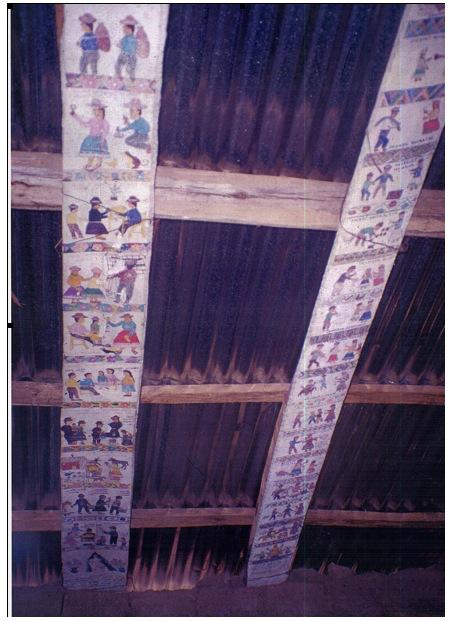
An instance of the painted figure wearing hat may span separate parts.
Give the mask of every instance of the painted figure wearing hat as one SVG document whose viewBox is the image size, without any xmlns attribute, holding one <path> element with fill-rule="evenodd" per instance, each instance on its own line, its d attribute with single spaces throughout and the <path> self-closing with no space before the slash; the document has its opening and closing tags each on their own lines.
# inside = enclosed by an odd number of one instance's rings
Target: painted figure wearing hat
<svg viewBox="0 0 450 621">
<path fill-rule="evenodd" d="M 124 35 L 118 44 L 118 46 L 121 50 L 115 65 L 115 72 L 118 77 L 121 77 L 121 73 L 124 66 L 130 78 L 134 81 L 137 61 L 137 48 L 138 42 L 135 33 L 135 29 L 138 21 L 130 15 L 120 21 L 122 22 Z"/>
<path fill-rule="evenodd" d="M 100 297 L 104 297 L 104 293 L 102 291 L 99 286 L 99 280 L 102 273 L 102 269 L 96 267 L 91 268 L 92 276 L 91 278 L 86 279 L 86 286 L 83 293 L 83 296 L 88 297 L 95 298 Z"/>
<path fill-rule="evenodd" d="M 88 161 L 85 167 L 86 170 L 91 171 L 95 170 L 101 166 L 104 157 L 109 155 L 109 150 L 106 138 L 109 132 L 109 125 L 105 118 L 106 105 L 98 99 L 94 98 L 89 105 L 92 109 L 92 117 L 86 120 L 79 116 L 75 111 L 76 107 L 72 104 L 70 114 L 81 126 L 89 128 L 89 135 L 85 137 L 81 144 L 79 154 L 88 157 Z"/>
<path fill-rule="evenodd" d="M 124 119 L 125 126 L 121 128 L 117 128 L 118 133 L 129 131 L 133 131 L 133 133 L 125 139 L 125 143 L 139 149 L 143 149 L 149 154 L 151 147 L 148 141 L 149 139 L 150 125 L 142 116 L 142 110 L 147 107 L 137 98 L 134 98 L 124 105 L 130 109 L 131 123 L 126 115 Z"/>
<path fill-rule="evenodd" d="M 66 223 L 70 232 L 72 239 L 79 239 L 83 237 L 82 233 L 79 226 L 78 211 L 78 205 L 72 204 L 68 206 L 69 212 L 66 216 Z"/>
<path fill-rule="evenodd" d="M 394 128 L 400 131 L 400 123 L 396 118 L 399 112 L 399 108 L 395 107 L 390 110 L 390 115 L 380 118 L 375 125 L 375 127 L 379 127 L 379 133 L 377 141 L 373 150 L 377 151 L 380 147 L 384 152 L 388 146 L 389 140 L 389 135 L 390 131 Z"/>
<path fill-rule="evenodd" d="M 142 217 L 139 211 L 138 206 L 139 199 L 135 196 L 131 195 L 127 200 L 127 204 L 128 210 L 124 213 L 117 214 L 124 218 L 124 221 L 120 227 L 119 231 L 123 236 L 129 228 L 139 224 L 142 222 Z"/>
<path fill-rule="evenodd" d="M 137 273 L 135 269 L 137 263 L 135 259 L 130 259 L 125 261 L 125 269 L 119 272 L 107 277 L 110 278 L 118 278 L 119 280 L 115 301 L 120 303 L 121 293 L 125 289 L 126 303 L 129 303 L 132 297 L 134 289 L 134 285 L 137 277 Z"/>
<path fill-rule="evenodd" d="M 108 212 L 108 208 L 104 211 L 100 211 L 100 209 L 103 205 L 101 200 L 98 196 L 93 196 L 90 200 L 91 207 L 88 214 L 88 223 L 86 229 L 86 234 L 90 234 L 101 237 L 102 235 L 106 235 L 108 232 L 106 228 L 102 222 L 102 219 L 107 218 Z"/>
<path fill-rule="evenodd" d="M 137 328 L 136 324 L 133 320 L 133 315 L 126 313 L 121 316 L 121 321 L 114 323 L 109 319 L 107 321 L 108 325 L 114 327 L 120 326 L 122 329 L 115 337 L 113 343 L 131 344 L 135 344 L 140 343 L 136 332 Z"/>
<path fill-rule="evenodd" d="M 75 340 L 78 340 L 86 349 L 87 347 L 86 342 L 93 344 L 93 342 L 90 337 L 89 331 L 85 325 L 85 320 L 88 317 L 81 312 L 77 312 L 71 317 L 74 319 L 74 323 L 67 327 L 71 337 L 70 347 L 73 348 Z"/>
<path fill-rule="evenodd" d="M 82 296 L 84 289 L 81 283 L 86 280 L 80 273 L 82 268 L 76 266 L 69 267 L 70 274 L 67 279 L 67 284 L 69 284 L 69 288 L 64 292 L 64 297 L 74 297 L 78 298 Z"/>
<path fill-rule="evenodd" d="M 97 74 L 97 64 L 99 57 L 99 44 L 96 36 L 93 31 L 96 18 L 89 13 L 86 13 L 79 17 L 83 31 L 83 35 L 77 43 L 82 48 L 82 54 L 80 60 L 80 74 L 86 74 L 89 66 L 92 74 Z"/>
</svg>

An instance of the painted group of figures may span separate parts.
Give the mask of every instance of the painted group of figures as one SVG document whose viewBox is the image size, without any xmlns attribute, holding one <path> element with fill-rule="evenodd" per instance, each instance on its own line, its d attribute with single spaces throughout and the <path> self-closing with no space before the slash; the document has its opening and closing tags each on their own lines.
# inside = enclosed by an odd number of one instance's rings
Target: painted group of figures
<svg viewBox="0 0 450 621">
<path fill-rule="evenodd" d="M 90 527 L 81 528 L 79 523 L 75 522 L 67 532 L 63 542 L 64 546 L 70 549 L 77 548 L 79 545 L 86 548 L 105 547 L 107 546 L 116 547 L 122 550 L 127 550 L 128 545 L 127 538 L 121 535 L 119 541 L 119 532 L 117 526 L 113 525 L 108 525 L 106 531 L 104 527 L 100 528 L 102 529 Z M 103 497 L 106 503 L 106 496 Z"/>
<path fill-rule="evenodd" d="M 66 281 L 69 286 L 63 294 L 65 298 L 69 298 L 75 302 L 81 299 L 97 302 L 105 298 L 105 293 L 101 287 L 101 281 L 103 270 L 96 266 L 91 268 L 92 275 L 84 277 L 81 273 L 82 268 L 76 265 L 69 266 L 70 273 Z M 129 304 L 133 296 L 135 284 L 138 274 L 136 267 L 141 267 L 142 265 L 137 259 L 126 259 L 124 269 L 112 274 L 106 276 L 107 281 L 117 279 L 117 288 L 114 294 L 114 301 L 119 304 L 125 295 L 125 303 Z M 81 315 L 78 319 L 82 319 Z"/>
<path fill-rule="evenodd" d="M 72 456 L 62 458 L 63 484 L 64 488 L 73 490 L 78 488 L 91 487 L 99 488 L 118 487 L 125 490 L 129 490 L 131 483 L 122 481 L 130 463 L 127 460 L 110 457 L 102 463 L 99 456 L 91 459 L 81 456 L 71 455 Z"/>
<path fill-rule="evenodd" d="M 70 401 L 77 401 L 82 400 L 79 393 L 87 392 L 99 397 L 102 393 L 97 389 L 106 390 L 118 390 L 119 379 L 116 377 L 114 368 L 107 368 L 106 373 L 102 370 L 98 370 L 95 382 L 91 371 L 85 372 L 83 378 L 79 379 L 74 371 L 68 373 L 66 384 L 66 390 Z M 122 378 L 120 382 L 123 397 L 131 397 L 136 393 L 135 378 L 130 370 L 124 369 Z"/>
<path fill-rule="evenodd" d="M 85 325 L 85 320 L 90 318 L 81 312 L 72 315 L 74 322 L 67 327 L 70 335 L 70 346 L 72 350 L 76 344 L 88 350 L 92 346 L 101 348 L 104 353 L 120 354 L 125 346 L 130 346 L 133 353 L 139 353 L 136 347 L 140 342 L 137 333 L 137 326 L 131 313 L 125 313 L 119 317 L 119 321 L 113 322 L 109 316 L 104 318 L 106 328 L 122 328 L 113 337 L 108 335 L 107 329 L 102 337 L 101 332 L 101 321 L 100 317 L 94 316 L 91 318 L 89 328 Z M 109 368 L 105 379 L 102 375 L 96 382 L 104 388 L 112 387 L 110 383 L 114 382 L 113 373 Z M 134 386 L 134 380 L 130 371 L 127 371 L 122 380 L 122 386 Z M 127 393 L 135 391 L 128 388 L 123 392 Z M 91 390 L 94 395 L 96 390 Z"/>
<path fill-rule="evenodd" d="M 116 236 L 123 235 L 130 229 L 139 225 L 142 233 L 142 226 L 144 222 L 138 206 L 140 199 L 134 195 L 130 195 L 126 201 L 126 206 L 122 206 L 106 207 L 98 196 L 93 196 L 89 201 L 90 208 L 89 208 L 87 224 L 85 228 L 85 235 L 94 237 L 101 240 L 109 233 L 114 231 Z M 66 216 L 66 223 L 72 239 L 86 239 L 83 235 L 80 227 L 79 204 L 73 203 L 68 206 L 69 212 Z M 120 226 L 117 226 L 117 219 L 122 219 Z M 107 219 L 108 229 L 104 223 L 104 219 Z"/>
<path fill-rule="evenodd" d="M 119 438 L 122 446 L 133 447 L 133 437 L 132 433 L 122 428 L 123 426 L 119 416 L 115 415 L 111 417 L 111 422 L 107 424 L 111 429 L 105 432 L 103 421 L 96 421 L 94 426 L 90 431 L 93 446 L 98 446 L 106 440 L 109 444 L 115 445 Z M 61 429 L 64 439 L 68 445 L 72 446 L 77 444 L 84 445 L 87 440 L 85 427 L 88 423 L 82 419 L 75 422 L 72 417 L 65 417 Z"/>
</svg>

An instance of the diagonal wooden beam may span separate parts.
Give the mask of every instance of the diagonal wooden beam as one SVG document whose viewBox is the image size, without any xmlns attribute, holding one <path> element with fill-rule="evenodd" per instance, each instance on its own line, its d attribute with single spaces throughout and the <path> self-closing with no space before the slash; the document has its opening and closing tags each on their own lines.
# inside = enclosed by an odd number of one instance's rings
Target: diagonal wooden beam
<svg viewBox="0 0 450 621">
<path fill-rule="evenodd" d="M 142 386 L 140 403 L 180 404 L 197 403 L 243 403 L 254 402 L 267 403 L 283 402 L 290 388 L 290 383 L 263 383 L 259 384 L 219 384 Z M 445 386 L 422 386 L 362 384 L 352 383 L 345 404 L 403 404 L 444 405 Z M 12 404 L 17 405 L 46 407 L 61 407 L 62 399 L 62 383 L 57 383 L 14 381 L 12 385 Z"/>
<path fill-rule="evenodd" d="M 155 194 L 155 218 L 228 223 L 278 227 L 315 229 L 336 231 L 341 209 L 348 187 L 346 183 L 261 175 L 182 169 L 159 166 L 157 170 Z M 12 177 L 11 198 L 12 208 L 61 211 L 62 197 L 62 178 L 61 155 L 52 153 L 12 152 Z M 422 190 L 407 230 L 408 235 L 428 237 L 444 237 L 444 192 L 435 190 Z"/>
<path fill-rule="evenodd" d="M 255 515 L 255 508 L 179 508 L 175 509 L 136 509 L 132 511 L 131 528 L 163 528 L 198 527 L 224 525 L 251 525 Z M 403 528 L 443 528 L 445 524 L 445 514 L 440 512 L 406 513 L 353 511 L 339 510 L 317 510 L 311 509 L 306 516 L 306 524 L 313 526 L 327 526 L 361 528 L 378 528 L 382 527 Z M 61 511 L 49 510 L 12 511 L 12 532 L 61 531 Z"/>
</svg>

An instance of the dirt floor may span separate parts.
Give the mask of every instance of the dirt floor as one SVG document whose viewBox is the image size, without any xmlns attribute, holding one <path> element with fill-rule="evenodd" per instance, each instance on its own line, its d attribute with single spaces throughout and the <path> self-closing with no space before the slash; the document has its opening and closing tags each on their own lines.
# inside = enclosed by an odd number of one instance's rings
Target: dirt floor
<svg viewBox="0 0 450 621">
<path fill-rule="evenodd" d="M 441 566 L 424 569 L 407 569 L 388 575 L 376 572 L 369 572 L 358 575 L 344 567 L 330 565 L 325 575 L 313 570 L 297 569 L 292 572 L 288 581 L 283 584 L 270 587 L 246 588 L 241 578 L 219 576 L 205 580 L 196 589 L 181 591 L 108 593 L 100 595 L 98 591 L 66 592 L 57 587 L 17 588 L 13 590 L 13 616 L 58 616 L 65 617 L 88 616 L 141 617 L 170 616 L 406 616 L 444 616 L 444 572 Z"/>
</svg>

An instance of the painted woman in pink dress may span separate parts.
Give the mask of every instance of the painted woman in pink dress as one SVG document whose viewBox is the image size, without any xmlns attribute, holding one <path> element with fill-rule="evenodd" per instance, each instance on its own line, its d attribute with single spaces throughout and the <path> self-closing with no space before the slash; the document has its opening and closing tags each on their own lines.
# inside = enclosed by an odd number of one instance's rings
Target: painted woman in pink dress
<svg viewBox="0 0 450 621">
<path fill-rule="evenodd" d="M 80 155 L 89 157 L 85 169 L 88 171 L 93 171 L 100 167 L 105 156 L 109 156 L 109 151 L 106 139 L 109 132 L 109 125 L 105 118 L 106 105 L 102 103 L 99 99 L 95 98 L 90 104 L 92 108 L 92 117 L 86 121 L 75 112 L 75 106 L 71 106 L 71 115 L 81 126 L 89 128 L 89 135 L 85 137 L 80 147 Z"/>
</svg>

